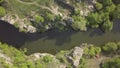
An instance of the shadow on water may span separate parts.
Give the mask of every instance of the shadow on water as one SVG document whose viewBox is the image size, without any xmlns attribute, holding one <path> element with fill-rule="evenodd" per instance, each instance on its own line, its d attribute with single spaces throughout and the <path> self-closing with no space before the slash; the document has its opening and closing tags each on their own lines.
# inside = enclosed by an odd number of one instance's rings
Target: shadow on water
<svg viewBox="0 0 120 68">
<path fill-rule="evenodd" d="M 1 21 L 0 19 L 0 41 L 14 46 L 14 47 L 19 48 L 23 45 L 24 45 L 25 42 L 28 42 L 35 41 L 41 38 L 44 38 L 44 42 L 46 40 L 52 40 L 50 39 L 54 40 L 52 39 L 56 40 L 56 44 L 59 45 L 61 45 L 65 42 L 70 42 L 70 36 L 76 31 L 67 30 L 69 31 L 59 31 L 55 29 L 42 33 L 27 33 L 19 32 L 19 29 L 8 23 L 4 21 Z"/>
<path fill-rule="evenodd" d="M 22 47 L 20 46 L 24 44 L 26 39 L 27 39 L 27 35 L 25 33 L 19 32 L 19 29 L 18 29 L 4 21 L 1 21 L 0 19 L 0 41 L 8 44 L 12 45 L 17 48 Z"/>
<path fill-rule="evenodd" d="M 112 31 L 112 32 L 116 33 L 120 33 L 120 19 L 118 19 L 114 21 L 114 25 Z"/>
<path fill-rule="evenodd" d="M 71 38 L 70 38 L 73 33 L 74 35 L 75 31 L 72 30 L 60 31 L 56 29 L 54 29 L 49 31 L 48 31 L 44 33 L 39 34 L 41 33 L 28 34 L 29 36 L 29 40 L 27 41 L 35 41 L 36 40 L 44 37 L 43 41 L 50 40 L 55 40 L 56 41 L 55 44 L 57 45 L 61 45 L 65 43 L 66 42 L 70 42 Z"/>
<path fill-rule="evenodd" d="M 104 33 L 101 29 L 97 28 L 98 29 L 94 29 L 90 28 L 92 29 L 89 28 L 88 31 L 91 31 L 89 35 L 91 37 L 98 36 L 102 36 Z"/>
</svg>

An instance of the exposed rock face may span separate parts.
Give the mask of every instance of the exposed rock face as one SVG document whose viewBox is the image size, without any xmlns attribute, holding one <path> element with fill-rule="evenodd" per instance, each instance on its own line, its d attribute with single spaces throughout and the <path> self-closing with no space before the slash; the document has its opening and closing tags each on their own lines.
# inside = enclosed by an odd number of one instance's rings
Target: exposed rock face
<svg viewBox="0 0 120 68">
<path fill-rule="evenodd" d="M 47 53 L 36 53 L 32 54 L 28 57 L 32 60 L 35 61 L 41 58 L 42 57 L 47 56 L 45 55 L 49 55 L 54 58 L 55 58 L 55 56 Z"/>
<path fill-rule="evenodd" d="M 26 23 L 25 21 L 27 21 L 27 18 L 21 19 L 16 15 L 11 16 L 13 15 L 11 15 L 7 14 L 9 15 L 5 15 L 5 16 L 1 18 L 1 20 L 6 21 L 10 24 L 12 25 L 16 24 L 20 26 L 17 27 L 21 30 L 24 30 L 26 32 L 35 33 L 36 32 L 36 28 L 31 25 Z M 15 16 L 16 17 L 12 17 L 14 16 Z"/>
<path fill-rule="evenodd" d="M 29 60 L 33 61 L 34 63 L 37 59 L 38 60 L 43 57 L 48 55 L 52 57 L 53 57 L 53 59 L 51 63 L 49 63 L 49 67 L 45 67 L 48 68 L 66 68 L 66 65 L 61 63 L 60 62 L 56 57 L 57 56 L 51 55 L 53 54 L 43 53 L 35 53 L 31 55 L 30 55 L 28 59 Z"/>
<path fill-rule="evenodd" d="M 71 61 L 74 68 L 78 68 L 77 67 L 79 64 L 79 62 L 83 54 L 83 49 L 79 47 L 75 47 L 71 52 L 68 57 L 69 60 Z"/>
</svg>

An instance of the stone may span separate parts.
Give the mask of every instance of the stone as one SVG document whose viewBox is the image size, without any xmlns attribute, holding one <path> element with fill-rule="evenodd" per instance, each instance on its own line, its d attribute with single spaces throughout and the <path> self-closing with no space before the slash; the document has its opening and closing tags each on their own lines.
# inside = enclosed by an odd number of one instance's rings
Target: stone
<svg viewBox="0 0 120 68">
<path fill-rule="evenodd" d="M 79 64 L 81 58 L 83 54 L 83 49 L 79 47 L 75 47 L 71 52 L 68 57 L 68 58 L 71 62 L 73 66 L 73 68 L 77 68 Z"/>
</svg>

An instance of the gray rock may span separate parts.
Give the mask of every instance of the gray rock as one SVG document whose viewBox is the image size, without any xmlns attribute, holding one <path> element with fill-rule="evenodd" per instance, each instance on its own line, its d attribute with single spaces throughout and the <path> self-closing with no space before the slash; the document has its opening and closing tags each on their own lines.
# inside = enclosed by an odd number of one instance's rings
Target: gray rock
<svg viewBox="0 0 120 68">
<path fill-rule="evenodd" d="M 83 49 L 79 47 L 75 47 L 71 52 L 68 57 L 68 58 L 71 62 L 74 68 L 77 68 L 79 64 L 81 58 L 83 54 Z"/>
</svg>

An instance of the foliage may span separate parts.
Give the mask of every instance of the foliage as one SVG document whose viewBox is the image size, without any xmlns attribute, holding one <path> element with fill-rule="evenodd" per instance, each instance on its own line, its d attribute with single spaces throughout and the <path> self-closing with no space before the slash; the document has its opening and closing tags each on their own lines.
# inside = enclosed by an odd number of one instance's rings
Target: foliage
<svg viewBox="0 0 120 68">
<path fill-rule="evenodd" d="M 52 61 L 53 59 L 54 58 L 49 55 L 47 55 L 43 57 L 43 61 L 46 63 L 48 63 Z"/>
<path fill-rule="evenodd" d="M 101 66 L 101 68 L 119 68 L 120 66 L 120 58 L 113 58 L 115 59 L 108 60 L 104 62 Z"/>
<path fill-rule="evenodd" d="M 78 16 L 73 16 L 74 22 L 72 25 L 72 28 L 76 30 L 80 30 L 85 31 L 88 29 L 86 27 L 87 21 L 84 17 Z"/>
<path fill-rule="evenodd" d="M 111 22 L 108 20 L 104 21 L 104 22 L 102 26 L 102 28 L 105 32 L 110 31 L 112 30 L 113 26 L 113 22 Z"/>
<path fill-rule="evenodd" d="M 106 12 L 110 13 L 114 11 L 116 6 L 113 4 L 110 5 L 105 7 L 104 10 Z"/>
<path fill-rule="evenodd" d="M 12 61 L 12 63 L 11 61 L 12 65 L 7 63 L 6 62 L 5 60 L 0 58 L 0 66 L 2 63 L 3 68 L 41 68 L 40 67 L 43 68 L 41 66 L 43 65 L 39 62 L 35 62 L 37 63 L 30 61 L 28 61 L 25 54 L 24 55 L 24 51 L 20 50 L 17 50 L 16 48 L 9 46 L 6 44 L 4 44 L 0 43 L 0 51 L 1 49 L 0 53 L 2 53 L 6 55 L 8 58 L 9 56 Z M 37 66 L 38 66 L 38 67 L 37 67 Z"/>
<path fill-rule="evenodd" d="M 85 58 L 81 58 L 80 61 L 80 66 L 79 64 L 78 68 L 89 68 L 85 65 L 86 63 L 86 59 Z"/>
<path fill-rule="evenodd" d="M 67 51 L 62 51 L 64 50 L 60 51 L 60 52 L 56 54 L 56 58 L 60 60 L 60 62 L 64 63 L 68 63 L 66 57 L 65 59 L 65 55 L 69 52 Z"/>
<path fill-rule="evenodd" d="M 93 28 L 98 28 L 100 23 L 102 22 L 102 20 L 101 16 L 97 13 L 91 13 L 87 16 L 88 24 L 88 25 L 92 27 Z"/>
<path fill-rule="evenodd" d="M 0 17 L 3 17 L 6 13 L 6 11 L 4 7 L 0 7 Z"/>
<path fill-rule="evenodd" d="M 100 3 L 98 1 L 95 5 L 95 6 L 97 10 L 101 10 L 103 7 L 104 6 Z"/>
<path fill-rule="evenodd" d="M 117 5 L 113 13 L 112 12 L 114 19 L 118 19 L 116 18 L 120 19 L 120 4 L 118 5 Z"/>
<path fill-rule="evenodd" d="M 105 52 L 110 53 L 115 52 L 118 48 L 117 44 L 113 42 L 109 42 L 105 44 L 102 48 Z"/>
<path fill-rule="evenodd" d="M 120 4 L 120 0 L 112 0 L 116 5 L 119 4 Z"/>
<path fill-rule="evenodd" d="M 103 21 L 101 22 L 103 22 L 110 19 L 109 13 L 107 12 L 105 12 L 101 11 L 100 14 Z"/>
<path fill-rule="evenodd" d="M 40 22 L 44 22 L 44 18 L 42 16 L 36 15 L 35 14 L 34 20 L 35 18 L 35 22 L 39 24 Z"/>
<path fill-rule="evenodd" d="M 120 51 L 120 42 L 118 42 L 117 45 Z"/>
<path fill-rule="evenodd" d="M 102 4 L 105 6 L 109 6 L 109 5 L 113 4 L 112 0 L 102 0 Z"/>
<path fill-rule="evenodd" d="M 46 12 L 45 18 L 49 21 L 53 21 L 54 19 L 54 15 L 50 13 Z"/>
<path fill-rule="evenodd" d="M 2 4 L 4 1 L 5 0 L 0 0 L 0 4 Z"/>
<path fill-rule="evenodd" d="M 85 47 L 84 52 L 85 56 L 92 57 L 93 57 L 100 53 L 101 52 L 101 48 L 100 47 L 96 47 L 92 45 L 91 46 Z"/>
</svg>

